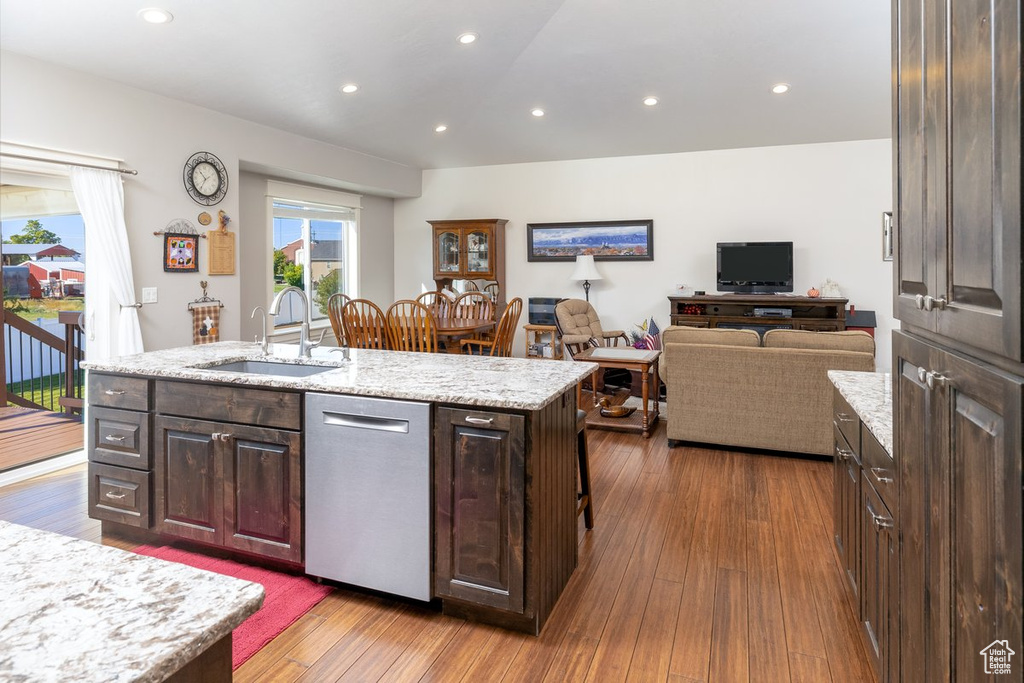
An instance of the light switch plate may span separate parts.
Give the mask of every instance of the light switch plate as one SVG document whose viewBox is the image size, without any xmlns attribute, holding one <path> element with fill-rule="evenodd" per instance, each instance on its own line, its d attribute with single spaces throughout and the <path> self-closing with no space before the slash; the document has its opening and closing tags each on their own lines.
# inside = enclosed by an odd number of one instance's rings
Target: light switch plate
<svg viewBox="0 0 1024 683">
<path fill-rule="evenodd" d="M 158 300 L 157 289 L 156 287 L 142 287 L 142 304 L 157 303 Z"/>
</svg>

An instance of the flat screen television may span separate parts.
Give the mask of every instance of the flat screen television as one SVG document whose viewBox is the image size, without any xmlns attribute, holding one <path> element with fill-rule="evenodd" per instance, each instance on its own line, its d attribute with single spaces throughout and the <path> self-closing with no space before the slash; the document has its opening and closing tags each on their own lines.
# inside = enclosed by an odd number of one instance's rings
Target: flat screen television
<svg viewBox="0 0 1024 683">
<path fill-rule="evenodd" d="M 717 243 L 717 291 L 740 293 L 772 293 L 793 291 L 793 242 L 742 242 L 738 243 Z"/>
</svg>

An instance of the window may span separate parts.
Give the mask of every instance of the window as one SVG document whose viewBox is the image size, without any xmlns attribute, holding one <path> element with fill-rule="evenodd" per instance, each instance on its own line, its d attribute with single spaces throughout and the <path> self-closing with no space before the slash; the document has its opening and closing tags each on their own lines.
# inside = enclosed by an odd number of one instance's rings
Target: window
<svg viewBox="0 0 1024 683">
<path fill-rule="evenodd" d="M 273 296 L 288 286 L 295 286 L 307 293 L 310 309 L 307 313 L 311 322 L 327 320 L 327 300 L 332 294 L 340 292 L 355 298 L 356 294 L 355 240 L 358 226 L 358 207 L 275 197 L 271 197 L 273 254 L 272 267 Z M 304 313 L 302 298 L 289 294 L 281 303 L 280 310 L 274 321 L 275 328 L 301 322 Z M 338 194 L 343 201 L 348 195 L 308 189 L 320 195 Z M 294 191 L 287 194 L 302 194 Z"/>
</svg>

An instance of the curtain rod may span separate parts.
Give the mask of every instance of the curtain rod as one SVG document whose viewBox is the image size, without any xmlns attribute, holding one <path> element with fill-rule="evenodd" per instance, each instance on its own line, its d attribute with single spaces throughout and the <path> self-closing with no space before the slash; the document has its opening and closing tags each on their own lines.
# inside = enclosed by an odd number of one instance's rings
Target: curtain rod
<svg viewBox="0 0 1024 683">
<path fill-rule="evenodd" d="M 94 169 L 115 171 L 123 174 L 134 175 L 138 174 L 138 170 L 113 168 L 82 163 L 74 163 L 44 158 L 25 155 L 21 155 L 2 152 L 0 156 L 18 159 L 65 165 Z"/>
</svg>

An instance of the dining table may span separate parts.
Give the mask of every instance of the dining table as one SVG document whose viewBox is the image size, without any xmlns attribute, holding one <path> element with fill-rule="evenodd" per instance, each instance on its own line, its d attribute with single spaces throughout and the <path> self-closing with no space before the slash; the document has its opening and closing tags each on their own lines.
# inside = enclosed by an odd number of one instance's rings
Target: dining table
<svg viewBox="0 0 1024 683">
<path fill-rule="evenodd" d="M 460 347 L 459 340 L 474 334 L 491 330 L 495 327 L 496 321 L 489 319 L 440 316 L 435 316 L 436 330 L 438 339 L 445 342 L 445 351 L 457 354 L 462 352 Z"/>
</svg>

